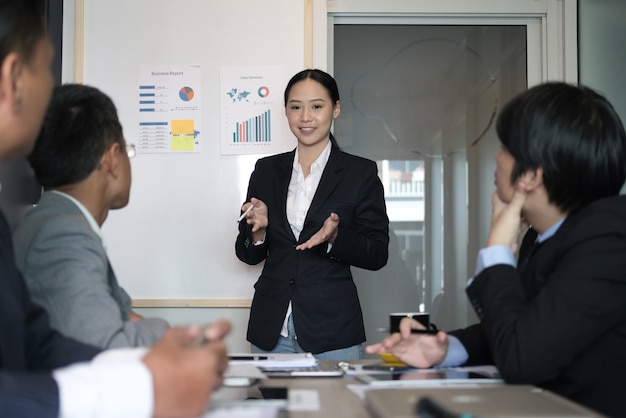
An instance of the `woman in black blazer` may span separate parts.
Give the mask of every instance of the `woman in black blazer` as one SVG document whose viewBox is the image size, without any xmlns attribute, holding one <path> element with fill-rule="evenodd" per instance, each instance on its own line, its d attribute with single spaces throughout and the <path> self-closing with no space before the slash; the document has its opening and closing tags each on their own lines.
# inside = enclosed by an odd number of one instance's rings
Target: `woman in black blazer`
<svg viewBox="0 0 626 418">
<path fill-rule="evenodd" d="M 236 246 L 237 258 L 253 266 L 265 260 L 264 268 L 256 284 L 247 333 L 253 352 L 273 352 L 286 353 L 311 352 L 321 359 L 355 359 L 363 357 L 362 343 L 366 340 L 361 308 L 349 266 L 373 270 L 381 269 L 387 262 L 389 237 L 383 187 L 377 175 L 377 165 L 372 161 L 345 153 L 340 150 L 330 130 L 333 121 L 340 113 L 339 93 L 335 80 L 327 73 L 314 68 L 297 73 L 289 82 L 285 91 L 285 110 L 290 128 L 299 142 L 293 151 L 259 159 L 250 179 L 246 202 L 241 211 L 250 209 L 240 223 Z"/>
</svg>

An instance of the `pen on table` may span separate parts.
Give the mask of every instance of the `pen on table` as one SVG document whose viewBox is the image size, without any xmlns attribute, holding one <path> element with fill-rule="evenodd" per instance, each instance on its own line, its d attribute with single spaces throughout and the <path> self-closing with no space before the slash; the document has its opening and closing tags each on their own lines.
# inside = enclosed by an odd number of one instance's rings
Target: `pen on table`
<svg viewBox="0 0 626 418">
<path fill-rule="evenodd" d="M 229 360 L 248 360 L 252 361 L 261 360 L 267 360 L 270 358 L 267 356 L 258 356 L 254 355 L 246 356 L 235 355 L 233 356 L 229 356 Z"/>
<path fill-rule="evenodd" d="M 251 204 L 241 215 L 237 220 L 236 222 L 238 223 L 242 221 L 245 217 L 245 216 L 255 207 Z"/>
<path fill-rule="evenodd" d="M 419 334 L 436 335 L 438 331 L 437 329 L 433 329 L 429 328 L 430 329 L 411 329 L 411 334 Z M 383 332 L 387 333 L 390 331 L 389 328 L 378 328 L 377 331 L 379 332 Z"/>
</svg>

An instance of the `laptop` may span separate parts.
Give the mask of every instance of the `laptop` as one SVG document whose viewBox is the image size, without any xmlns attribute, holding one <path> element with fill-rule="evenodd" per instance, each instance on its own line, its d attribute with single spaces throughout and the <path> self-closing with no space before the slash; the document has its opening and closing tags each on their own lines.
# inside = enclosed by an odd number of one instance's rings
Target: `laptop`
<svg viewBox="0 0 626 418">
<path fill-rule="evenodd" d="M 441 417 L 504 418 L 552 418 L 603 417 L 598 414 L 553 393 L 530 385 L 499 385 L 453 387 L 373 389 L 366 392 L 365 399 L 367 407 L 375 418 L 397 418 L 420 417 L 437 418 Z M 418 402 L 421 410 L 418 416 Z"/>
</svg>

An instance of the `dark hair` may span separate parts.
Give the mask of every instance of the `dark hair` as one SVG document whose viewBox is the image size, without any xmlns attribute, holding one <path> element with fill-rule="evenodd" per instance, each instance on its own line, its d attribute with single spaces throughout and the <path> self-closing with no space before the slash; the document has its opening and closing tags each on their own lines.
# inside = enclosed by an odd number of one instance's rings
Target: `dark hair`
<svg viewBox="0 0 626 418">
<path fill-rule="evenodd" d="M 593 201 L 604 197 L 618 194 L 626 178 L 626 136 L 620 119 L 613 107 L 604 97 L 589 88 L 558 82 L 551 82 L 531 88 L 511 100 L 503 109 L 497 120 L 497 134 L 503 146 L 511 153 L 515 160 L 511 181 L 515 181 L 528 170 L 543 168 L 543 180 L 550 202 L 567 212 L 574 212 Z"/>
<path fill-rule="evenodd" d="M 37 43 L 47 35 L 47 33 L 44 15 L 43 1 L 39 0 L 2 0 L 0 7 L 0 62 L 3 62 L 7 55 L 12 52 L 18 53 L 26 62 L 30 62 L 35 52 Z"/>
<path fill-rule="evenodd" d="M 314 80 L 322 85 L 327 91 L 332 101 L 334 107 L 340 99 L 337 83 L 331 75 L 319 69 L 306 69 L 299 72 L 292 77 L 287 84 L 284 94 L 284 103 L 287 107 L 290 92 L 293 86 L 299 82 L 308 79 Z M 331 131 L 330 136 L 330 140 L 333 146 L 340 148 Z"/>
<path fill-rule="evenodd" d="M 85 179 L 96 169 L 103 154 L 114 143 L 122 144 L 122 151 L 125 152 L 125 142 L 115 106 L 109 97 L 96 88 L 79 84 L 66 84 L 55 87 L 42 129 L 33 150 L 28 159 L 40 184 L 46 189 L 74 184 Z"/>
</svg>

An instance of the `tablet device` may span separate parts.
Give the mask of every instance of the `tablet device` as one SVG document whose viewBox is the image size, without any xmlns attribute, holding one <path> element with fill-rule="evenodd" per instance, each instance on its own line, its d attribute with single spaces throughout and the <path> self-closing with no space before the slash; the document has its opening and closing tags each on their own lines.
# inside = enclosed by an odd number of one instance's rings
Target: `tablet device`
<svg viewBox="0 0 626 418">
<path fill-rule="evenodd" d="M 401 385 L 404 383 L 407 385 L 416 385 L 422 383 L 429 386 L 428 382 L 439 381 L 443 381 L 453 383 L 459 382 L 472 383 L 500 383 L 503 381 L 496 376 L 484 374 L 476 371 L 462 371 L 442 369 L 441 370 L 425 369 L 403 369 L 399 370 L 394 370 L 386 372 L 378 372 L 361 375 L 361 374 L 354 376 L 365 383 L 376 385 Z"/>
</svg>

